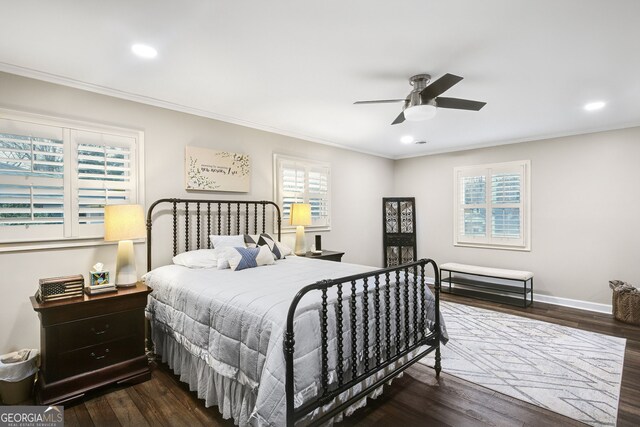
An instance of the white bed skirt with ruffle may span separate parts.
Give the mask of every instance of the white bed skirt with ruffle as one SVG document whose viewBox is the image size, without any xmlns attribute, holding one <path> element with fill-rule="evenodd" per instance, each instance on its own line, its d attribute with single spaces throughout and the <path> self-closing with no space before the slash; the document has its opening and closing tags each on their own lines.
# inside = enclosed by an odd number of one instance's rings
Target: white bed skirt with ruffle
<svg viewBox="0 0 640 427">
<path fill-rule="evenodd" d="M 189 389 L 197 393 L 198 398 L 204 400 L 206 407 L 217 406 L 224 419 L 232 419 L 236 425 L 245 426 L 250 425 L 255 426 L 270 425 L 269 421 L 262 418 L 257 412 L 255 406 L 257 390 L 219 373 L 202 359 L 194 355 L 181 345 L 172 337 L 164 332 L 160 328 L 152 326 L 152 338 L 154 343 L 156 355 L 160 356 L 162 362 L 167 364 L 179 377 L 181 381 L 189 385 Z M 338 397 L 331 403 L 316 411 L 298 422 L 303 425 L 319 413 L 329 410 L 369 385 L 389 372 L 397 365 L 393 365 L 371 377 Z M 343 416 L 349 416 L 356 410 L 366 405 L 367 398 L 375 398 L 384 392 L 381 385 L 366 397 L 359 400 L 342 413 L 325 425 L 331 425 L 342 420 Z M 403 363 L 414 355 L 409 355 L 399 363 Z M 397 376 L 402 377 L 402 373 Z"/>
</svg>

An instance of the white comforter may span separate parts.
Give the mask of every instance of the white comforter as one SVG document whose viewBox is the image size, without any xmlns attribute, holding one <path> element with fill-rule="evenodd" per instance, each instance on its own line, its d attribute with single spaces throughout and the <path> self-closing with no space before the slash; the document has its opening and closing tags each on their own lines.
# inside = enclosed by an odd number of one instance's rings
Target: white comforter
<svg viewBox="0 0 640 427">
<path fill-rule="evenodd" d="M 146 274 L 144 280 L 154 290 L 149 299 L 147 314 L 154 328 L 159 328 L 186 349 L 193 356 L 201 359 L 219 375 L 229 378 L 251 389 L 254 396 L 255 407 L 242 411 L 248 415 L 248 419 L 236 419 L 235 423 L 280 426 L 285 424 L 285 368 L 282 341 L 287 311 L 294 296 L 303 287 L 319 280 L 335 278 L 371 271 L 373 267 L 295 257 L 289 257 L 274 264 L 240 271 L 207 269 L 190 269 L 175 265 L 160 267 Z M 319 295 L 305 297 L 299 304 L 294 327 L 295 341 L 296 406 L 316 395 L 320 381 L 320 336 Z M 344 306 L 345 354 L 350 354 L 349 316 L 348 303 Z M 335 310 L 330 305 L 329 316 L 329 337 L 336 338 Z M 332 381 L 335 380 L 335 359 L 330 357 L 329 365 Z M 358 335 L 358 353 L 362 359 L 362 337 Z M 373 299 L 371 294 L 369 316 L 373 318 Z M 344 287 L 344 296 L 349 296 L 350 285 Z M 369 337 L 374 337 L 372 320 Z M 373 286 L 373 281 L 369 281 L 369 291 Z M 427 289 L 429 301 L 433 296 Z M 329 347 L 336 346 L 334 338 Z M 433 320 L 433 311 L 428 317 Z M 394 312 L 392 296 L 392 318 Z M 426 307 L 431 311 L 432 303 Z M 360 301 L 357 311 L 361 311 Z"/>
</svg>

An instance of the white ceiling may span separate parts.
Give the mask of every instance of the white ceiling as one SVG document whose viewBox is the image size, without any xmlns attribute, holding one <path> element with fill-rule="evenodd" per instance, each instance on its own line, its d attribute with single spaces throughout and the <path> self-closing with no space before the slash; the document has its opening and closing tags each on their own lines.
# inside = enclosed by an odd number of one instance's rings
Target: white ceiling
<svg viewBox="0 0 640 427">
<path fill-rule="evenodd" d="M 48 80 L 324 143 L 329 143 L 393 158 L 640 125 L 640 0 L 487 0 L 429 1 L 421 0 L 223 1 L 219 0 L 103 1 L 30 1 L 0 0 L 0 70 Z M 444 95 L 488 102 L 480 113 L 440 109 L 434 120 L 390 126 L 402 104 L 352 105 L 355 100 L 403 98 L 410 92 L 409 76 L 425 72 L 436 78 L 448 72 L 465 78 Z M 132 55 L 129 47 L 135 42 L 153 45 L 160 52 L 154 60 L 142 60 Z M 585 103 L 601 99 L 608 103 L 603 111 L 587 113 L 582 108 Z M 424 145 L 403 145 L 399 138 L 407 134 L 429 142 Z"/>
</svg>

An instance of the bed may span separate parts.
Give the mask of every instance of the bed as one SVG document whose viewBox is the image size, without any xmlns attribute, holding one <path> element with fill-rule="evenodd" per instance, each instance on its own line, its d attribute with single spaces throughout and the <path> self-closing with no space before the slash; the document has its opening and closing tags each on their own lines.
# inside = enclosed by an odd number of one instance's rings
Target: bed
<svg viewBox="0 0 640 427">
<path fill-rule="evenodd" d="M 166 265 L 153 269 L 154 222 L 164 223 L 173 254 L 212 246 L 208 235 L 257 234 L 271 231 L 275 241 L 281 238 L 281 219 L 279 206 L 269 201 L 161 199 L 150 206 L 147 216 L 147 271 L 144 280 L 153 290 L 147 306 L 154 352 L 209 406 L 217 405 L 222 415 L 241 425 L 315 425 L 338 421 L 382 392 L 383 386 L 428 353 L 435 352 L 435 375 L 440 374 L 440 345 L 448 340 L 439 308 L 440 273 L 434 260 L 422 260 L 394 268 L 380 269 L 365 266 L 290 256 L 271 265 L 237 271 L 210 268 L 192 269 L 177 265 Z M 435 278 L 433 295 L 426 283 L 426 267 L 431 267 Z"/>
</svg>

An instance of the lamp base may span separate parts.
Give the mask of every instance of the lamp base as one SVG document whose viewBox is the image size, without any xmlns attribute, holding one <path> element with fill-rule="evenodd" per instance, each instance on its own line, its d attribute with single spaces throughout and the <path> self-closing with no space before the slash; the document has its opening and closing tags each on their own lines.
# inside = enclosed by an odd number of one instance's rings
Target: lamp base
<svg viewBox="0 0 640 427">
<path fill-rule="evenodd" d="M 135 263 L 135 258 L 133 242 L 132 240 L 123 240 L 118 242 L 118 247 L 116 267 L 115 283 L 117 287 L 128 287 L 135 286 L 137 282 L 137 273 Z"/>
<path fill-rule="evenodd" d="M 306 247 L 304 230 L 304 226 L 297 226 L 296 229 L 296 237 L 294 253 L 297 255 L 301 256 L 306 254 Z"/>
</svg>

